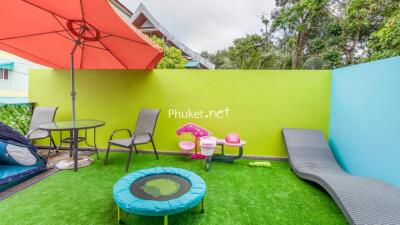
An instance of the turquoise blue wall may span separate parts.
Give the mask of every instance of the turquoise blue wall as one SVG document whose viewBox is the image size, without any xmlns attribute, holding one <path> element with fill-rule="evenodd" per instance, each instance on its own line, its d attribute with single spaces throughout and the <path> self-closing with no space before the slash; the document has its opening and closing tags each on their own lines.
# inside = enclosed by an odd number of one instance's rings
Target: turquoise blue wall
<svg viewBox="0 0 400 225">
<path fill-rule="evenodd" d="M 400 186 L 400 57 L 396 57 L 388 59 L 334 70 L 332 74 L 332 83 L 329 142 L 334 152 L 337 159 L 344 169 L 350 173 L 356 175 L 372 177 L 382 179 L 395 185 Z"/>
</svg>

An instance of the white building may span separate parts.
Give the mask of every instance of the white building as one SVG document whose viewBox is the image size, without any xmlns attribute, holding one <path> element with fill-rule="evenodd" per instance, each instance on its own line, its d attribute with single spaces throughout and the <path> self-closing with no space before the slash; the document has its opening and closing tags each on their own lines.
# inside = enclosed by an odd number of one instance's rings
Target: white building
<svg viewBox="0 0 400 225">
<path fill-rule="evenodd" d="M 168 46 L 172 46 L 177 48 L 181 50 L 183 55 L 188 61 L 184 68 L 191 69 L 215 69 L 215 65 L 208 60 L 192 50 L 166 29 L 150 12 L 141 2 L 134 12 L 132 12 L 127 8 L 118 0 L 109 0 L 114 9 L 138 29 L 143 33 L 149 36 L 155 35 L 160 38 L 164 39 Z"/>
<path fill-rule="evenodd" d="M 28 77 L 29 69 L 46 68 L 46 67 L 36 64 L 24 59 L 6 52 L 0 51 L 0 97 L 28 97 Z"/>
</svg>

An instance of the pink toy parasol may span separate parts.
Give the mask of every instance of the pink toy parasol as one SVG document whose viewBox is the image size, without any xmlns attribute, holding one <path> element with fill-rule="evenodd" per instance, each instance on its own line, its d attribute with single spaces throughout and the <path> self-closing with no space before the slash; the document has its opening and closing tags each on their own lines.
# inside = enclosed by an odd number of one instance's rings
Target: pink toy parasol
<svg viewBox="0 0 400 225">
<path fill-rule="evenodd" d="M 179 136 L 185 133 L 191 133 L 195 138 L 195 153 L 189 158 L 194 159 L 203 159 L 206 157 L 203 155 L 198 153 L 198 145 L 197 143 L 200 138 L 200 137 L 209 136 L 210 134 L 211 133 L 207 130 L 193 123 L 188 123 L 190 124 L 186 124 L 179 128 L 176 132 Z"/>
<path fill-rule="evenodd" d="M 205 136 L 209 136 L 210 132 L 203 128 L 193 123 L 188 123 L 190 124 L 186 124 L 181 127 L 176 131 L 177 135 L 181 135 L 184 133 L 192 133 L 195 137 L 197 140 L 201 137 Z"/>
</svg>

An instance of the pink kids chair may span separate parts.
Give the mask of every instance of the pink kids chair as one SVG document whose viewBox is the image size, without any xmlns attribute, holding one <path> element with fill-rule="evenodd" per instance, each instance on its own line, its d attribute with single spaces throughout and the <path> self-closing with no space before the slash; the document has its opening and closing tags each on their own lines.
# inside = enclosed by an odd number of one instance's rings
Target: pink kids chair
<svg viewBox="0 0 400 225">
<path fill-rule="evenodd" d="M 210 135 L 210 132 L 203 128 L 193 123 L 189 123 L 182 126 L 175 132 L 180 136 L 185 133 L 190 133 L 195 137 L 194 141 L 181 141 L 179 142 L 179 146 L 181 149 L 185 154 L 189 154 L 193 149 L 195 149 L 195 153 L 191 155 L 190 159 L 204 159 L 207 157 L 199 153 L 198 148 L 198 141 L 199 141 L 201 137 L 208 136 Z"/>
</svg>

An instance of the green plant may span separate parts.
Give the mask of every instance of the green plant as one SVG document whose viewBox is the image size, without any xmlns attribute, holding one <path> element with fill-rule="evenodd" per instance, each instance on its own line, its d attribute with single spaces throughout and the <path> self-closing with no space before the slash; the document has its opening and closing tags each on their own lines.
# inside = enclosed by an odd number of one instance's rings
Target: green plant
<svg viewBox="0 0 400 225">
<path fill-rule="evenodd" d="M 159 62 L 156 68 L 159 69 L 184 69 L 185 66 L 187 62 L 187 59 L 183 57 L 182 52 L 182 51 L 172 46 L 168 46 L 164 40 L 163 39 L 153 35 L 150 38 L 153 42 L 160 46 L 164 51 L 164 55 L 163 59 Z"/>
<path fill-rule="evenodd" d="M 13 128 L 22 134 L 25 134 L 29 126 L 30 119 L 31 115 L 31 104 L 7 104 L 5 105 L 0 105 L 0 122 L 1 122 Z"/>
<path fill-rule="evenodd" d="M 370 60 L 374 60 L 396 56 L 400 55 L 400 14 L 400 9 L 399 11 L 386 21 L 382 28 L 377 31 L 373 33 L 368 43 L 368 47 L 370 48 Z"/>
</svg>

